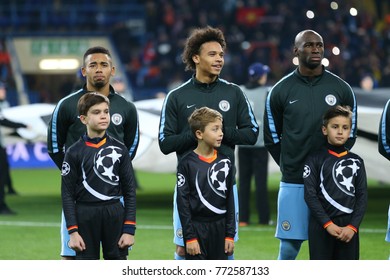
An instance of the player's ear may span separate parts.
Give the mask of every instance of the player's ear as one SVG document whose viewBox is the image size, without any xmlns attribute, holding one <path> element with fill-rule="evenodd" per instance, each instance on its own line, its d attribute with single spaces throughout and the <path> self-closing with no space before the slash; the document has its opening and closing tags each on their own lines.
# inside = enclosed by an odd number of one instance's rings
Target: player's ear
<svg viewBox="0 0 390 280">
<path fill-rule="evenodd" d="M 116 72 L 116 70 L 115 66 L 112 66 L 111 71 L 111 77 L 115 76 Z"/>
<path fill-rule="evenodd" d="M 196 54 L 192 56 L 192 59 L 195 64 L 198 64 L 199 62 L 199 56 L 200 55 Z"/>
<path fill-rule="evenodd" d="M 81 73 L 83 77 L 86 77 L 86 69 L 83 65 L 83 67 L 81 67 Z"/>
<path fill-rule="evenodd" d="M 203 134 L 201 130 L 196 130 L 195 135 L 197 139 L 203 139 Z"/>
<path fill-rule="evenodd" d="M 327 136 L 328 135 L 326 126 L 322 126 L 322 132 L 324 136 Z"/>
<path fill-rule="evenodd" d="M 80 115 L 79 118 L 82 123 L 85 124 L 87 123 L 86 118 L 88 116 L 82 115 Z"/>
<path fill-rule="evenodd" d="M 298 56 L 298 49 L 295 45 L 293 48 L 293 52 L 295 58 L 296 57 Z"/>
</svg>

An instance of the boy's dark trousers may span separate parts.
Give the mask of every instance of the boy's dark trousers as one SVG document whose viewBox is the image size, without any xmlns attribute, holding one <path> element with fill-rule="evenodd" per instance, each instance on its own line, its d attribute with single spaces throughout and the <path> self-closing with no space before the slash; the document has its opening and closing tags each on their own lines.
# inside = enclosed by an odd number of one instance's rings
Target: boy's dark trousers
<svg viewBox="0 0 390 280">
<path fill-rule="evenodd" d="M 359 237 L 357 232 L 354 236 L 348 243 L 341 241 L 330 235 L 316 219 L 311 215 L 309 223 L 309 252 L 311 260 L 359 260 Z M 350 219 L 350 215 L 347 214 L 342 216 L 331 219 L 336 225 L 341 226 L 345 226 L 349 224 Z"/>
<path fill-rule="evenodd" d="M 216 221 L 200 221 L 195 218 L 191 221 L 193 221 L 194 229 L 197 236 L 201 252 L 201 254 L 193 256 L 186 253 L 186 260 L 227 260 L 228 256 L 224 253 L 225 241 L 225 218 L 220 219 Z"/>
</svg>

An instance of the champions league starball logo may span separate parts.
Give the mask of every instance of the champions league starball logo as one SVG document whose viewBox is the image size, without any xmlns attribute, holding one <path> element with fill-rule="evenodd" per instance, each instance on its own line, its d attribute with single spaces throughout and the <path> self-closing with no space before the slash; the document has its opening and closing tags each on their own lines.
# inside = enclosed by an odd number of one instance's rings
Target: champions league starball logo
<svg viewBox="0 0 390 280">
<path fill-rule="evenodd" d="M 223 159 L 217 163 L 212 166 L 209 170 L 209 184 L 216 193 L 221 196 L 225 198 L 226 194 L 225 193 L 227 189 L 226 184 L 226 179 L 229 173 L 230 168 L 231 164 L 230 160 L 226 159 Z"/>
<path fill-rule="evenodd" d="M 177 187 L 181 187 L 184 186 L 184 185 L 186 181 L 184 175 L 180 173 L 178 173 L 177 176 Z"/>
<path fill-rule="evenodd" d="M 61 171 L 61 175 L 64 176 L 68 175 L 70 172 L 70 165 L 66 162 L 64 161 L 62 165 Z"/>
<path fill-rule="evenodd" d="M 311 171 L 310 167 L 307 165 L 305 165 L 304 168 L 303 174 L 303 178 L 306 178 L 310 175 Z"/>
<path fill-rule="evenodd" d="M 113 146 L 109 146 L 103 149 L 102 149 L 95 155 L 94 170 L 95 172 L 102 180 L 111 184 L 118 184 L 119 180 L 119 175 L 114 172 L 119 169 L 114 167 L 120 163 L 121 153 L 121 149 L 117 147 Z"/>
<path fill-rule="evenodd" d="M 357 174 L 357 173 L 360 168 L 360 161 L 357 159 L 344 159 L 340 161 L 339 161 L 334 165 L 333 169 L 333 173 L 334 181 L 340 190 L 347 194 L 347 195 L 354 196 L 355 191 L 354 182 L 354 178 Z"/>
</svg>

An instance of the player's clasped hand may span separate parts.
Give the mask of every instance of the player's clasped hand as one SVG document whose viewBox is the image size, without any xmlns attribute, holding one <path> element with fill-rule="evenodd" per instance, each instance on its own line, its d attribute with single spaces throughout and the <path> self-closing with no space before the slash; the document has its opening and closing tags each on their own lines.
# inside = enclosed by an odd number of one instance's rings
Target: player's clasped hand
<svg viewBox="0 0 390 280">
<path fill-rule="evenodd" d="M 326 229 L 330 235 L 334 236 L 337 239 L 344 242 L 348 243 L 353 237 L 355 233 L 353 230 L 347 227 L 340 227 L 335 224 L 330 224 Z"/>
<path fill-rule="evenodd" d="M 342 230 L 340 234 L 339 235 L 338 239 L 341 241 L 348 243 L 353 237 L 355 233 L 353 230 L 347 227 L 341 227 Z"/>
<path fill-rule="evenodd" d="M 195 241 L 187 243 L 186 249 L 188 254 L 191 255 L 196 255 L 201 254 L 200 247 L 198 241 Z"/>
<path fill-rule="evenodd" d="M 86 249 L 86 246 L 83 239 L 78 232 L 74 232 L 70 234 L 70 239 L 69 244 L 68 244 L 70 248 L 78 252 L 82 251 Z"/>
<path fill-rule="evenodd" d="M 233 254 L 234 252 L 234 241 L 230 240 L 225 240 L 225 254 L 227 254 L 229 256 Z"/>
<path fill-rule="evenodd" d="M 118 247 L 122 249 L 127 248 L 133 245 L 134 245 L 135 240 L 134 239 L 134 235 L 129 234 L 125 233 L 123 233 L 119 241 L 118 242 Z"/>
<path fill-rule="evenodd" d="M 331 224 L 327 227 L 326 228 L 327 231 L 330 235 L 336 237 L 337 239 L 340 234 L 342 230 L 340 227 L 335 224 L 331 223 L 333 224 Z"/>
</svg>

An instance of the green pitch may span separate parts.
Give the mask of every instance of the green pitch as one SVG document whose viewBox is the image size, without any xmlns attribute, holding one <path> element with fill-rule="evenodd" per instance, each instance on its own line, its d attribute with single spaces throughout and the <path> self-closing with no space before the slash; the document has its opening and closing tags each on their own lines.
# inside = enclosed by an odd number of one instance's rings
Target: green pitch
<svg viewBox="0 0 390 280">
<path fill-rule="evenodd" d="M 12 175 L 15 188 L 20 195 L 14 196 L 7 196 L 6 200 L 11 209 L 18 213 L 14 216 L 0 216 L 0 260 L 60 260 L 60 226 L 61 216 L 60 175 L 57 169 L 30 169 L 28 170 L 13 170 Z M 156 174 L 141 172 L 137 172 L 137 177 L 141 187 L 137 192 L 137 228 L 134 247 L 129 256 L 129 260 L 172 260 L 174 251 L 172 221 L 172 197 L 175 180 L 174 174 Z M 390 200 L 390 186 L 386 186 L 379 183 L 370 181 L 368 208 L 360 230 L 361 250 L 361 260 L 384 260 L 388 258 L 390 251 L 390 244 L 384 241 L 387 224 L 387 212 Z M 253 200 L 252 205 L 252 225 L 239 229 L 240 240 L 236 243 L 235 258 L 249 260 L 275 260 L 277 256 L 279 243 L 274 236 L 274 226 L 261 226 L 255 225 L 256 219 Z M 279 176 L 275 174 L 270 176 L 269 185 L 272 219 L 276 221 L 276 201 Z M 305 242 L 297 259 L 308 260 L 308 251 L 307 242 Z"/>
</svg>

